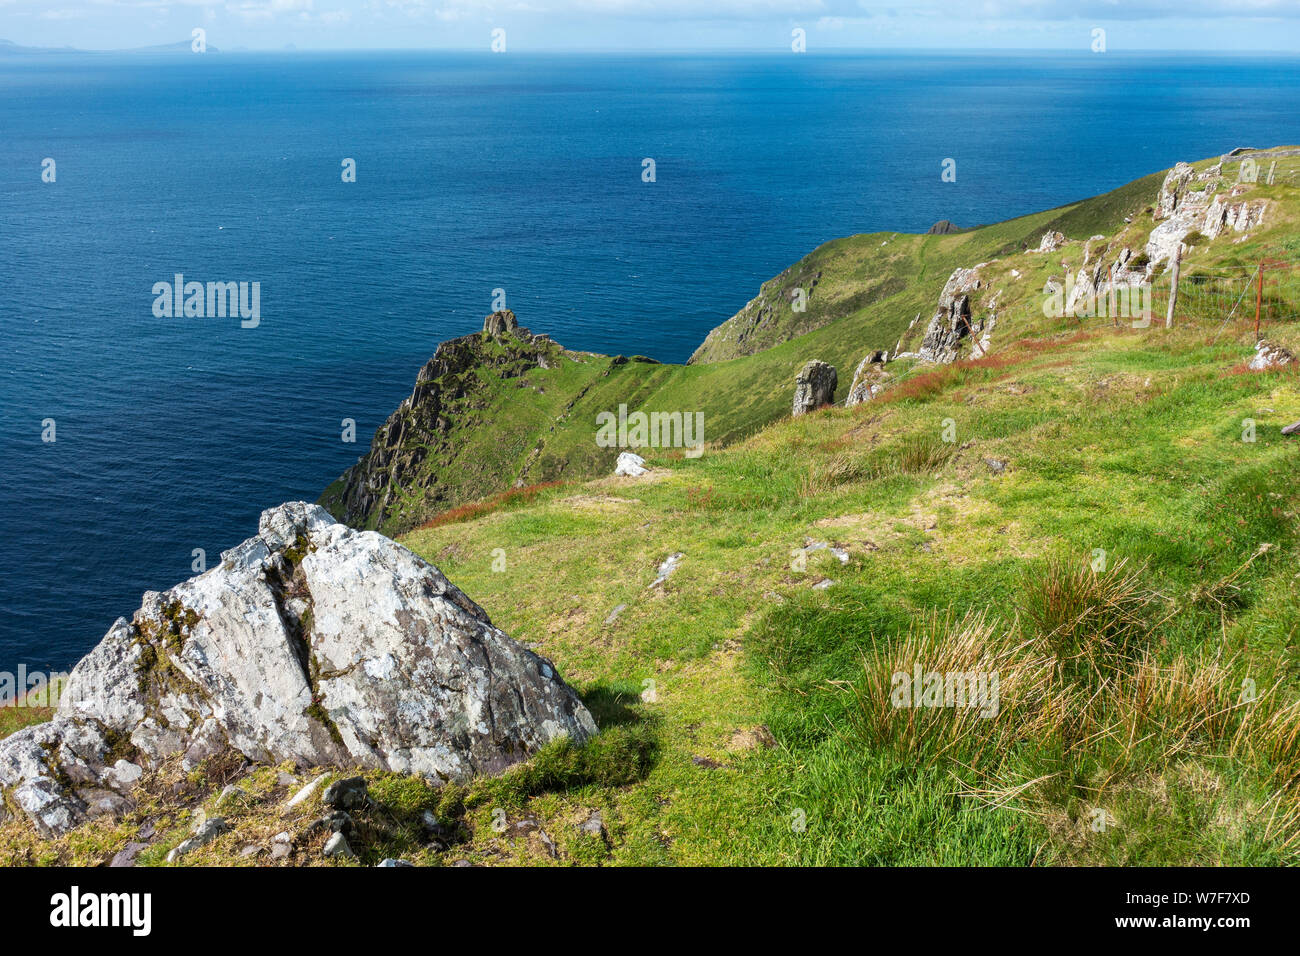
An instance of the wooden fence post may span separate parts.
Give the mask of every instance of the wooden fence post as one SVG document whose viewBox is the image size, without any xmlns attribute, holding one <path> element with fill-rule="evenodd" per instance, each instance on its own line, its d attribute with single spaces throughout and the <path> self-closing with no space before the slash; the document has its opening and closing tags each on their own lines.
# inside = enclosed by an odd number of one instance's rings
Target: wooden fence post
<svg viewBox="0 0 1300 956">
<path fill-rule="evenodd" d="M 1264 266 L 1262 260 L 1258 269 L 1257 298 L 1257 304 L 1255 322 L 1255 338 L 1258 343 L 1260 332 L 1260 322 L 1262 302 L 1262 294 L 1263 278 Z"/>
<path fill-rule="evenodd" d="M 1178 293 L 1179 279 L 1182 250 L 1182 243 L 1180 242 L 1175 252 L 1172 272 L 1170 296 L 1165 325 L 1166 329 L 1172 329 Z"/>
</svg>

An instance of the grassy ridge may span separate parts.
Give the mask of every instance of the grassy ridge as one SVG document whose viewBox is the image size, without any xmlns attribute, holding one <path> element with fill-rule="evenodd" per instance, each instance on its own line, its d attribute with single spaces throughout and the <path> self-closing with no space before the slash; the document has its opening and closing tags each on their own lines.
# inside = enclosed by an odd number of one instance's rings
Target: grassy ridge
<svg viewBox="0 0 1300 956">
<path fill-rule="evenodd" d="M 713 331 L 688 365 L 659 365 L 572 351 L 550 368 L 537 368 L 518 379 L 481 375 L 467 397 L 454 402 L 447 413 L 447 430 L 434 441 L 414 430 L 407 438 L 408 450 L 419 450 L 420 464 L 397 475 L 398 505 L 382 522 L 373 514 L 352 522 L 392 533 L 405 532 L 446 509 L 517 486 L 610 473 L 617 452 L 594 444 L 596 415 L 626 404 L 630 411 L 702 412 L 706 441 L 718 447 L 750 435 L 789 412 L 794 376 L 809 359 L 817 358 L 837 366 L 842 397 L 861 358 L 874 349 L 892 350 L 916 319 L 910 338 L 918 338 L 933 313 L 941 289 L 954 270 L 1035 248 L 1044 232 L 1057 229 L 1073 240 L 1118 233 L 1152 203 L 1164 173 L 1156 173 L 1092 199 L 1000 223 L 943 236 L 878 233 L 853 236 L 826 243 L 764 285 L 759 296 L 773 309 L 772 317 L 737 344 L 737 330 L 751 326 L 755 302 Z M 320 502 L 339 515 L 340 481 L 325 490 Z M 806 312 L 794 313 L 790 297 L 797 286 L 810 289 Z M 1053 273 L 1045 257 L 1037 257 L 1026 287 Z M 1036 302 L 1020 318 L 1032 321 Z"/>
</svg>

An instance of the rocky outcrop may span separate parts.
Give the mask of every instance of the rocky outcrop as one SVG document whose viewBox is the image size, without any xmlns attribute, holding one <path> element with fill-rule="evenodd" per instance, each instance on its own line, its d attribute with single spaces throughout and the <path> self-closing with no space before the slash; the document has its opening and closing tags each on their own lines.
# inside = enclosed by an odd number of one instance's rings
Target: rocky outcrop
<svg viewBox="0 0 1300 956">
<path fill-rule="evenodd" d="M 972 358 L 986 353 L 989 345 L 989 335 L 996 321 L 996 315 L 992 313 L 976 317 L 972 298 L 976 292 L 985 288 L 980 271 L 990 263 L 982 263 L 969 269 L 958 269 L 952 274 L 941 292 L 937 309 L 925 331 L 917 355 L 922 360 L 942 364 L 950 363 L 960 357 L 965 341 L 970 338 Z"/>
<path fill-rule="evenodd" d="M 1216 189 L 1216 183 L 1198 178 L 1193 167 L 1189 163 L 1179 162 L 1167 174 L 1158 193 L 1154 216 L 1158 224 L 1149 235 L 1145 251 L 1152 264 L 1157 265 L 1169 259 L 1174 255 L 1185 236 L 1203 225 L 1206 210 Z"/>
<path fill-rule="evenodd" d="M 1057 251 L 1065 245 L 1067 241 L 1066 237 L 1058 231 L 1048 231 L 1042 235 L 1038 248 L 1034 251 L 1038 253 L 1045 253 Z"/>
<path fill-rule="evenodd" d="M 959 232 L 960 228 L 947 219 L 938 221 L 927 230 L 927 234 L 932 235 L 945 235 Z"/>
<path fill-rule="evenodd" d="M 1113 260 L 1109 256 L 1110 250 L 1108 246 L 1088 265 L 1092 249 L 1088 249 L 1084 264 L 1069 286 L 1066 294 L 1064 314 L 1078 318 L 1093 316 L 1109 316 L 1111 311 L 1110 292 L 1123 293 L 1121 306 L 1127 317 L 1133 317 L 1135 294 L 1141 299 L 1139 287 L 1147 281 L 1151 262 L 1141 262 L 1129 247 L 1122 248 Z"/>
<path fill-rule="evenodd" d="M 1158 220 L 1165 219 L 1174 214 L 1186 196 L 1190 185 L 1196 179 L 1194 169 L 1189 163 L 1179 162 L 1167 173 L 1159 192 L 1153 218 Z"/>
<path fill-rule="evenodd" d="M 793 402 L 792 415 L 799 416 L 833 402 L 838 377 L 836 369 L 828 363 L 818 360 L 811 360 L 805 365 L 796 378 L 796 385 Z"/>
<path fill-rule="evenodd" d="M 520 328 L 515 314 L 510 310 L 495 311 L 484 319 L 483 335 L 494 336 L 501 336 L 509 334 L 517 334 Z"/>
<path fill-rule="evenodd" d="M 1256 344 L 1256 354 L 1248 364 L 1248 368 L 1255 371 L 1260 371 L 1284 367 L 1292 364 L 1295 360 L 1294 355 L 1286 349 L 1261 340 Z"/>
<path fill-rule="evenodd" d="M 1189 234 L 1197 230 L 1212 240 L 1229 231 L 1242 233 L 1262 225 L 1267 205 L 1267 200 L 1231 201 L 1250 189 L 1247 184 L 1237 184 L 1226 197 L 1217 192 L 1221 183 L 1222 162 L 1197 175 L 1187 163 L 1178 163 L 1167 175 L 1158 197 L 1155 218 L 1162 221 L 1151 231 L 1144 250 L 1153 266 L 1171 259 Z"/>
<path fill-rule="evenodd" d="M 1229 231 L 1241 233 L 1255 229 L 1262 225 L 1267 204 L 1266 200 L 1243 201 L 1234 203 L 1230 200 L 1245 191 L 1244 186 L 1234 188 L 1228 197 L 1216 196 L 1207 209 L 1201 231 L 1210 239 L 1218 238 L 1222 234 Z"/>
<path fill-rule="evenodd" d="M 590 714 L 548 661 L 527 650 L 492 625 L 486 613 L 422 558 L 376 532 L 359 532 L 337 523 L 319 506 L 296 502 L 263 512 L 257 535 L 222 555 L 221 564 L 162 593 L 148 592 L 131 622 L 121 618 L 70 674 L 54 720 L 18 732 L 0 743 L 0 790 L 46 835 L 59 834 L 91 817 L 128 810 L 143 772 L 174 760 L 189 771 L 212 759 L 382 769 L 421 775 L 434 783 L 502 771 L 562 735 L 583 741 L 597 731 Z"/>
<path fill-rule="evenodd" d="M 704 340 L 690 357 L 687 364 L 705 364 L 753 354 L 821 327 L 837 316 L 824 313 L 815 294 L 822 277 L 822 271 L 806 262 L 800 262 L 761 285 L 758 295 L 749 301 L 742 310 L 710 331 Z"/>
<path fill-rule="evenodd" d="M 883 386 L 885 380 L 890 377 L 885 368 L 888 357 L 884 350 L 875 350 L 864 357 L 857 367 L 845 401 L 845 407 L 853 407 L 873 399 Z"/>
<path fill-rule="evenodd" d="M 427 458 L 444 459 L 455 451 L 451 433 L 457 422 L 474 417 L 485 378 L 508 379 L 521 377 L 534 368 L 550 368 L 557 364 L 565 351 L 547 336 L 533 334 L 519 323 L 512 311 L 499 311 L 485 318 L 483 332 L 443 342 L 418 374 L 412 392 L 375 433 L 368 453 L 344 473 L 334 491 L 321 499 L 342 521 L 357 526 L 405 530 L 430 511 L 452 504 L 446 490 L 436 485 L 439 469 L 421 467 Z M 408 518 L 398 512 L 407 497 L 419 498 L 420 509 Z"/>
</svg>

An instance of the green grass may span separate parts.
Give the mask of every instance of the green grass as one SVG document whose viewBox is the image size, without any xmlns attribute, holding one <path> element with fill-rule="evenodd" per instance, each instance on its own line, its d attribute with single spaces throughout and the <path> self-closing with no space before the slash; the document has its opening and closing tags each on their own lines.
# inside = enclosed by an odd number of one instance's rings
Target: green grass
<svg viewBox="0 0 1300 956">
<path fill-rule="evenodd" d="M 1300 502 L 1286 477 L 1295 451 L 1276 429 L 1300 415 L 1300 392 L 1289 374 L 1227 375 L 1249 346 L 1237 341 L 1206 347 L 1201 331 L 1114 333 L 1045 350 L 1026 350 L 994 372 L 952 375 L 923 397 L 782 421 L 749 441 L 695 461 L 662 461 L 672 473 L 655 483 L 611 480 L 551 490 L 545 502 L 405 538 L 475 596 L 510 633 L 538 643 L 580 687 L 655 678 L 661 736 L 659 760 L 641 783 L 606 791 L 630 833 L 666 832 L 665 861 L 731 863 L 1275 863 L 1293 859 L 1295 830 L 1276 806 L 1295 800 L 1293 751 L 1269 752 L 1263 716 L 1185 735 L 1204 713 L 1185 700 L 1186 722 L 1169 724 L 1115 696 L 1073 728 L 1074 750 L 1030 729 L 997 761 L 972 738 L 941 739 L 942 758 L 924 761 L 864 735 L 858 713 L 865 659 L 907 640 L 919 616 L 981 614 L 1051 659 L 1074 660 L 1080 639 L 1107 638 L 1106 653 L 1085 657 L 1087 667 L 1048 667 L 1070 699 L 1104 684 L 1114 696 L 1141 676 L 1172 692 L 1196 682 L 1170 674 L 1198 674 L 1220 697 L 1249 676 L 1273 709 L 1295 698 L 1284 680 L 1295 668 L 1294 518 Z M 729 733 L 752 722 L 768 726 L 777 746 L 732 759 L 724 750 Z M 848 566 L 814 551 L 803 574 L 791 570 L 790 553 L 811 537 L 847 548 Z M 1152 737 L 1136 749 L 1120 741 L 1082 747 L 1090 733 L 1136 721 Z M 646 592 L 658 560 L 679 549 L 687 555 L 665 594 Z M 940 421 L 954 419 L 960 441 L 938 460 L 913 451 L 937 447 Z M 1255 444 L 1240 441 L 1239 420 L 1267 402 Z M 633 841 L 612 851 L 613 862 L 643 860 L 648 846 Z M 1051 556 L 1066 579 L 1064 607 L 1045 573 Z M 499 546 L 512 556 L 507 574 L 493 574 L 488 555 Z M 1007 460 L 1007 473 L 994 478 L 982 458 Z M 1098 548 L 1106 552 L 1109 572 L 1089 570 Z M 809 492 L 809 468 L 832 475 Z M 613 625 L 603 619 L 617 603 L 629 604 Z M 696 755 L 720 761 L 722 768 L 700 768 Z M 823 592 L 810 586 L 825 577 L 837 582 Z M 1095 810 L 1111 822 L 1094 832 Z"/>
</svg>

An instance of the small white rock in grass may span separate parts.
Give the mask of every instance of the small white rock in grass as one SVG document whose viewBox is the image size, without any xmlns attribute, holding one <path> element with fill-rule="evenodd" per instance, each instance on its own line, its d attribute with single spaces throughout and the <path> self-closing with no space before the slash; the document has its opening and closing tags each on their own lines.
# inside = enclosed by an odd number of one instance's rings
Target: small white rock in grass
<svg viewBox="0 0 1300 956">
<path fill-rule="evenodd" d="M 645 461 L 641 456 L 631 452 L 622 452 L 618 457 L 614 476 L 639 477 L 648 472 Z"/>
<path fill-rule="evenodd" d="M 298 791 L 285 805 L 286 809 L 297 807 L 307 801 L 320 786 L 330 775 L 328 773 L 320 775 Z"/>
<path fill-rule="evenodd" d="M 173 862 L 192 851 L 210 842 L 223 833 L 228 832 L 230 828 L 221 817 L 206 818 L 200 813 L 192 836 L 171 850 L 166 857 L 168 863 Z"/>
<path fill-rule="evenodd" d="M 1257 371 L 1281 367 L 1291 364 L 1294 360 L 1294 356 L 1285 349 L 1261 340 L 1256 346 L 1257 353 L 1248 365 L 1249 369 Z"/>
<path fill-rule="evenodd" d="M 850 558 L 848 551 L 842 548 L 832 546 L 827 543 L 806 538 L 805 545 L 802 549 L 805 554 L 811 554 L 815 552 L 825 550 L 843 565 L 847 565 Z"/>
<path fill-rule="evenodd" d="M 234 785 L 228 785 L 223 789 L 215 802 L 217 806 L 221 806 L 230 801 L 237 801 L 248 797 L 247 793 L 242 789 Z"/>
<path fill-rule="evenodd" d="M 659 565 L 656 578 L 650 587 L 654 587 L 661 586 L 676 569 L 685 554 L 678 552 L 670 555 Z"/>
</svg>

